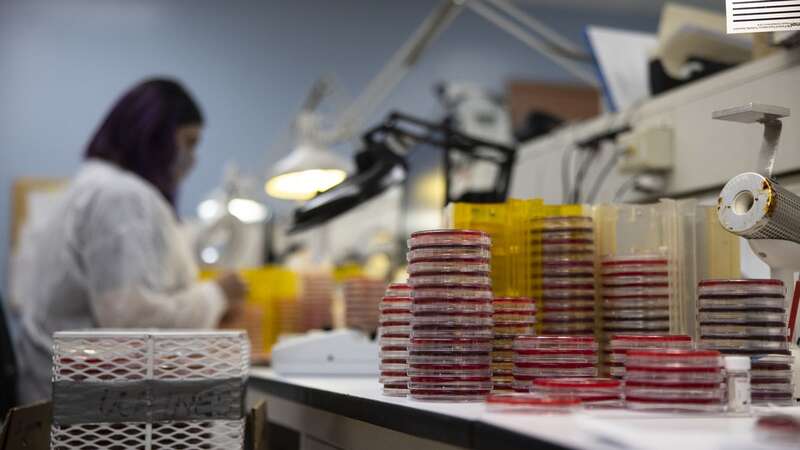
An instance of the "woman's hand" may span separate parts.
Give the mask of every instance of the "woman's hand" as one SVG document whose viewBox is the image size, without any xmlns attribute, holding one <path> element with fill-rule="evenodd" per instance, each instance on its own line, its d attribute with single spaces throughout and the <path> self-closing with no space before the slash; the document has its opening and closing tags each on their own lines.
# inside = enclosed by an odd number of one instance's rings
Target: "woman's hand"
<svg viewBox="0 0 800 450">
<path fill-rule="evenodd" d="M 248 288 L 242 277 L 235 272 L 227 272 L 217 277 L 216 282 L 224 294 L 228 302 L 229 308 L 241 303 L 248 293 Z"/>
</svg>

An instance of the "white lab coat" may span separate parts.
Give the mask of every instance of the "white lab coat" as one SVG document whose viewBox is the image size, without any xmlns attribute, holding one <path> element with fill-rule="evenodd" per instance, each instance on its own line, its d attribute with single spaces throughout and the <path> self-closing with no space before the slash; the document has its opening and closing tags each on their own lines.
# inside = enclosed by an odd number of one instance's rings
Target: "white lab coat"
<svg viewBox="0 0 800 450">
<path fill-rule="evenodd" d="M 170 207 L 163 197 L 152 185 L 136 175 L 100 160 L 90 160 L 84 164 L 53 213 L 25 244 L 24 267 L 14 267 L 14 293 L 22 315 L 22 329 L 17 340 L 21 401 L 28 402 L 50 397 L 50 384 L 52 333 L 62 330 L 97 328 L 210 328 L 216 326 L 227 306 L 224 296 L 217 283 L 197 282 L 198 270 Z"/>
</svg>

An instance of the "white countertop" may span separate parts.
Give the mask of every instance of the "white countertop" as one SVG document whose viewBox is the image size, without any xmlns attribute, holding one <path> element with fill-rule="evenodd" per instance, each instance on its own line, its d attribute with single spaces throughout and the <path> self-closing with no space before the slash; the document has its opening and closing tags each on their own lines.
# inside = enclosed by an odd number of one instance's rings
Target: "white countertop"
<svg viewBox="0 0 800 450">
<path fill-rule="evenodd" d="M 278 375 L 271 369 L 252 369 L 251 377 L 272 379 L 296 385 L 389 404 L 399 405 L 423 411 L 432 412 L 495 426 L 567 447 L 579 449 L 601 449 L 605 448 L 659 450 L 687 450 L 732 449 L 736 450 L 785 449 L 800 449 L 800 436 L 792 444 L 777 442 L 756 431 L 755 424 L 759 416 L 771 413 L 781 413 L 800 417 L 800 407 L 755 408 L 753 416 L 743 417 L 647 413 L 622 410 L 584 410 L 571 414 L 548 415 L 525 413 L 490 413 L 483 403 L 422 402 L 410 399 L 384 396 L 376 377 L 312 376 L 298 376 L 286 377 Z"/>
</svg>

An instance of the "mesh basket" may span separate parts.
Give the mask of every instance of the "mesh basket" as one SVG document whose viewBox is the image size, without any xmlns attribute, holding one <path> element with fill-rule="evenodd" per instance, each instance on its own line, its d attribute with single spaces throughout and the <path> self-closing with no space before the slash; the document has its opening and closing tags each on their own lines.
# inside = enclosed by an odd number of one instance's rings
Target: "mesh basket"
<svg viewBox="0 0 800 450">
<path fill-rule="evenodd" d="M 54 413 L 51 435 L 51 449 L 59 450 L 142 449 L 215 449 L 224 450 L 241 449 L 243 445 L 244 423 L 242 416 L 243 394 L 249 367 L 250 348 L 246 333 L 239 331 L 216 332 L 196 331 L 100 331 L 60 332 L 54 335 L 53 359 Z"/>
</svg>

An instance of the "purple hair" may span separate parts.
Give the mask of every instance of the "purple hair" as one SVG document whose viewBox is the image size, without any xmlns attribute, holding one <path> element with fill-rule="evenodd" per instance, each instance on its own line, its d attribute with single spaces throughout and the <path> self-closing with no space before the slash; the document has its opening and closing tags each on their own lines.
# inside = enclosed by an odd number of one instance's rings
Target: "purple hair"
<svg viewBox="0 0 800 450">
<path fill-rule="evenodd" d="M 105 118 L 89 144 L 85 154 L 86 159 L 93 158 L 108 161 L 145 179 L 158 189 L 170 204 L 175 207 L 178 183 L 175 168 L 177 153 L 175 138 L 176 130 L 183 125 L 203 124 L 203 117 L 201 111 L 188 92 L 176 81 L 165 79 L 151 79 L 138 84 L 120 98 Z"/>
</svg>

